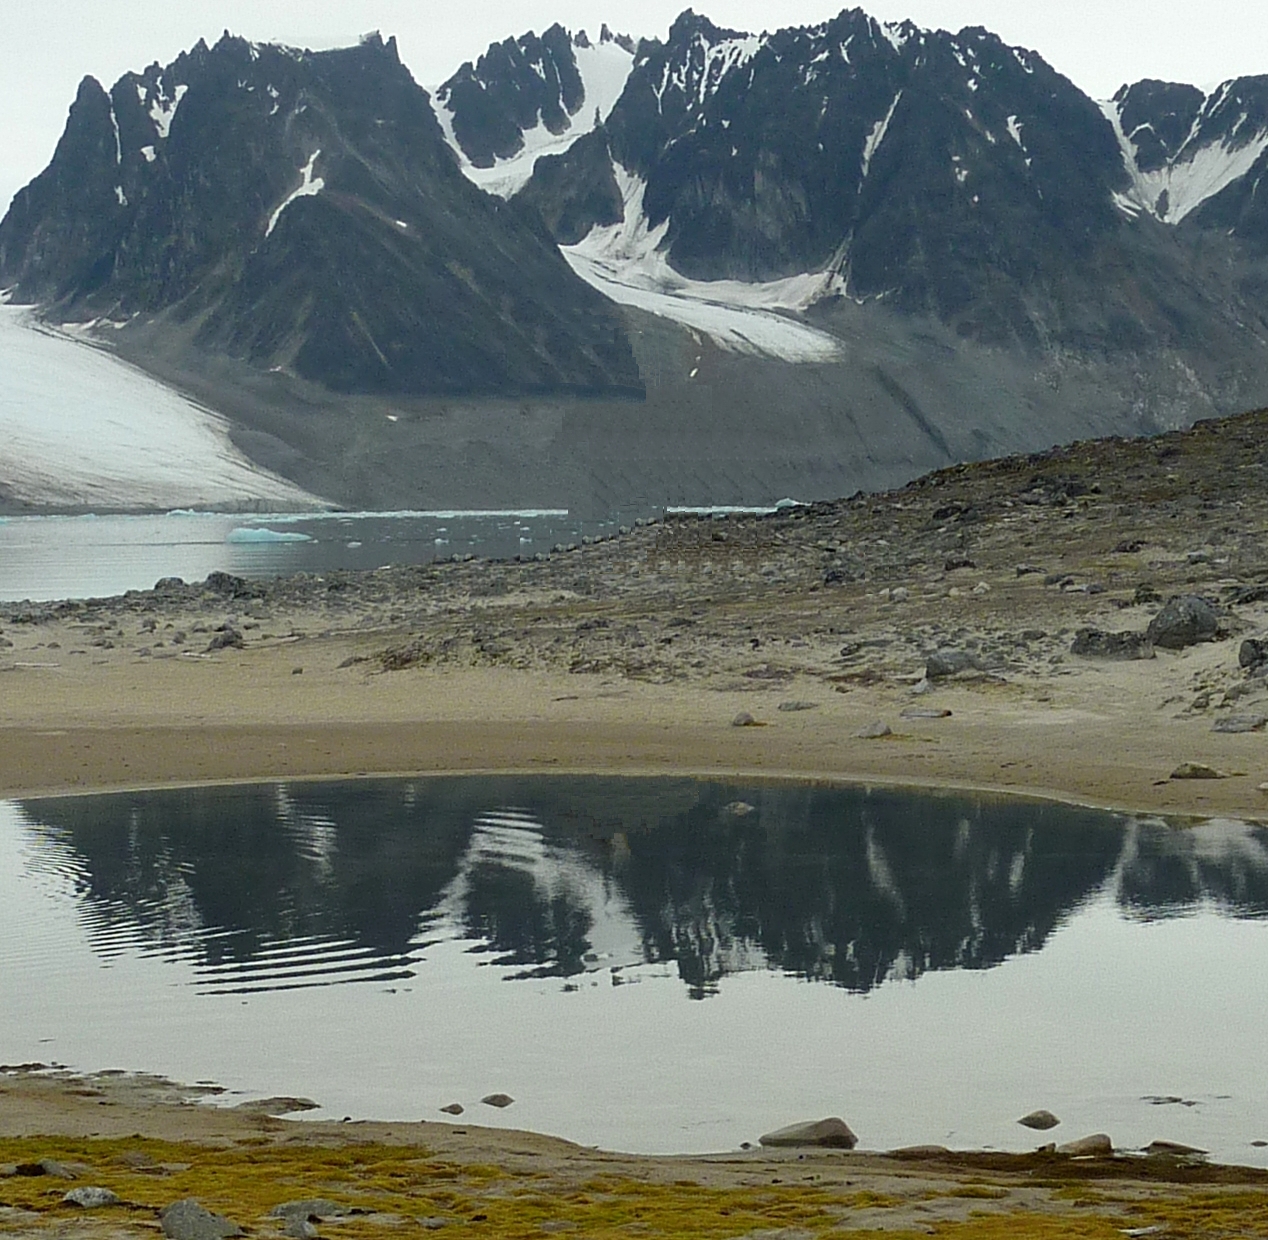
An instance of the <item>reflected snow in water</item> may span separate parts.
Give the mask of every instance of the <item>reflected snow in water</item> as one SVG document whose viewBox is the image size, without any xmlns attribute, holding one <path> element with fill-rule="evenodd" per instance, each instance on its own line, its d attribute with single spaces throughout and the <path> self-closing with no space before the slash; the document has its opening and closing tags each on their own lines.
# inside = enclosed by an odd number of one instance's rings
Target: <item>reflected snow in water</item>
<svg viewBox="0 0 1268 1240">
<path fill-rule="evenodd" d="M 0 803 L 0 1061 L 54 1060 L 87 1070 L 121 1066 L 266 1093 L 307 1093 L 333 1115 L 431 1119 L 451 1100 L 475 1107 L 472 1122 L 541 1129 L 589 1144 L 651 1152 L 728 1149 L 786 1121 L 842 1113 L 872 1149 L 918 1142 L 1024 1149 L 1036 1142 L 1015 1118 L 1041 1105 L 1063 1117 L 1057 1139 L 1104 1129 L 1126 1148 L 1161 1138 L 1199 1146 L 1226 1160 L 1262 1163 L 1268 1070 L 1259 1047 L 1268 1007 L 1268 830 L 1222 821 L 1186 828 L 1056 805 L 792 785 L 733 786 L 692 780 L 506 777 L 267 785 Z M 478 1106 L 495 1089 L 517 1099 L 506 1113 Z"/>
</svg>

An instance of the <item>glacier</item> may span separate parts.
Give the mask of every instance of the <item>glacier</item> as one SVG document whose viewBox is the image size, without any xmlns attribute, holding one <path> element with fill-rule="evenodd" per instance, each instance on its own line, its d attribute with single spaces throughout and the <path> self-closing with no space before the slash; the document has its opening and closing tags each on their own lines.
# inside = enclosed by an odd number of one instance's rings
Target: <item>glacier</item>
<svg viewBox="0 0 1268 1240">
<path fill-rule="evenodd" d="M 75 335 L 41 324 L 30 307 L 0 304 L 0 441 L 0 496 L 16 501 L 49 506 L 149 509 L 186 506 L 252 508 L 264 503 L 289 510 L 329 507 L 322 499 L 253 464 L 232 445 L 225 421 L 89 341 L 83 328 Z"/>
</svg>

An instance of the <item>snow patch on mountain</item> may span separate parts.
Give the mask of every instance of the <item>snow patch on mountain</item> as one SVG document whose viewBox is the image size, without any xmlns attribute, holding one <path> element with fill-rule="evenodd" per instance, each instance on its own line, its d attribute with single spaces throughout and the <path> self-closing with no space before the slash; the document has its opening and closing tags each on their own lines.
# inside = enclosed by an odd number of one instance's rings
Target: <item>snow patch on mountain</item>
<svg viewBox="0 0 1268 1240">
<path fill-rule="evenodd" d="M 294 485 L 253 465 L 232 445 L 225 422 L 102 349 L 40 324 L 28 308 L 0 304 L 0 440 L 5 446 L 0 462 L 0 489 L 18 500 L 50 505 L 167 508 L 179 506 L 250 506 L 261 500 L 280 507 L 309 509 L 325 506 L 322 501 Z"/>
<path fill-rule="evenodd" d="M 462 150 L 454 132 L 453 115 L 446 104 L 439 102 L 435 88 L 429 91 L 433 107 L 447 143 L 456 155 L 462 172 L 474 183 L 488 192 L 508 200 L 527 183 L 540 156 L 562 154 L 579 138 L 592 131 L 597 121 L 606 121 L 621 96 L 633 66 L 634 55 L 612 39 L 588 46 L 574 45 L 574 54 L 584 93 L 583 102 L 562 135 L 552 134 L 539 119 L 537 125 L 523 133 L 523 147 L 517 154 L 488 168 L 475 167 Z"/>
<path fill-rule="evenodd" d="M 287 196 L 272 214 L 266 229 L 266 237 L 271 235 L 282 214 L 297 198 L 319 194 L 324 187 L 324 179 L 313 175 L 315 163 L 321 152 L 318 148 L 309 158 L 306 164 L 301 170 L 301 184 Z"/>
<path fill-rule="evenodd" d="M 1133 188 L 1133 198 L 1145 210 L 1163 222 L 1177 224 L 1207 201 L 1248 173 L 1268 148 L 1268 128 L 1246 138 L 1239 135 L 1243 122 L 1234 127 L 1231 137 L 1202 142 L 1201 123 L 1214 109 L 1212 105 L 1217 96 L 1211 95 L 1202 109 L 1189 136 L 1171 160 L 1160 168 L 1146 172 L 1139 168 L 1132 139 L 1124 132 L 1118 103 L 1103 100 L 1100 106 L 1115 132 Z"/>
<path fill-rule="evenodd" d="M 772 282 L 750 283 L 735 280 L 693 281 L 674 271 L 661 247 L 668 232 L 668 220 L 652 228 L 644 211 L 645 181 L 613 162 L 613 171 L 623 198 L 624 222 L 594 229 L 579 244 L 560 248 L 565 258 L 582 279 L 617 303 L 632 306 L 680 323 L 712 338 L 719 346 L 731 352 L 773 357 L 792 362 L 829 362 L 841 356 L 840 344 L 832 336 L 778 312 L 799 312 L 836 291 L 839 278 L 827 272 L 807 273 Z"/>
<path fill-rule="evenodd" d="M 883 141 L 895 111 L 902 97 L 901 89 L 896 95 L 884 117 L 877 122 L 866 139 L 862 154 L 862 171 L 863 179 L 867 177 L 872 159 Z"/>
<path fill-rule="evenodd" d="M 176 86 L 171 99 L 165 96 L 160 78 L 159 89 L 150 105 L 149 114 L 159 138 L 165 140 L 169 135 L 173 118 L 180 103 L 188 88 L 183 84 Z"/>
</svg>

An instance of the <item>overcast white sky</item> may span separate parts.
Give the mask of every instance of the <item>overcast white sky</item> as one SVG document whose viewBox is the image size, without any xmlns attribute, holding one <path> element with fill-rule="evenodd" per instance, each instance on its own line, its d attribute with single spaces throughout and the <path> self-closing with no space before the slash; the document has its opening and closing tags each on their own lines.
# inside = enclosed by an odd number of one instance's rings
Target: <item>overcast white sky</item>
<svg viewBox="0 0 1268 1240">
<path fill-rule="evenodd" d="M 49 161 L 80 78 L 89 72 L 109 87 L 126 70 L 167 62 L 202 36 L 212 43 L 224 29 L 256 39 L 323 48 L 349 42 L 372 28 L 397 36 L 402 58 L 424 86 L 444 80 L 464 59 L 473 59 L 493 40 L 559 23 L 596 34 L 601 22 L 632 35 L 663 36 L 685 0 L 216 0 L 0 0 L 0 208 Z M 1107 97 L 1123 82 L 1152 77 L 1210 85 L 1233 76 L 1268 73 L 1268 12 L 1262 0 L 871 0 L 861 6 L 884 21 L 910 18 L 922 26 L 957 30 L 967 25 L 985 25 L 1010 43 L 1031 47 L 1096 98 Z M 694 0 L 694 7 L 720 25 L 752 31 L 819 22 L 839 11 L 841 0 Z"/>
</svg>

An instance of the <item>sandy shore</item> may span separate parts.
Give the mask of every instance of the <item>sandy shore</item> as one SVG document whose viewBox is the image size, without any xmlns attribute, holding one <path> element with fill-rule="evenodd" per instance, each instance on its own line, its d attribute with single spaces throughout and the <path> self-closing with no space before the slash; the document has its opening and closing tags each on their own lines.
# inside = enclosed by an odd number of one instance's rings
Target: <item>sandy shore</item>
<svg viewBox="0 0 1268 1240">
<path fill-rule="evenodd" d="M 993 789 L 1145 812 L 1258 817 L 1264 813 L 1268 758 L 1261 734 L 1213 734 L 1210 721 L 1158 705 L 1227 653 L 1214 644 L 1143 663 L 1087 664 L 1056 682 L 1018 677 L 952 683 L 917 698 L 905 683 L 854 686 L 844 694 L 804 677 L 744 690 L 644 683 L 601 676 L 484 668 L 417 668 L 382 673 L 369 664 L 339 667 L 367 645 L 366 638 L 333 636 L 215 653 L 204 658 L 74 660 L 18 651 L 0 682 L 0 792 L 11 796 L 183 783 L 396 773 L 539 770 L 807 778 Z M 1226 779 L 1174 780 L 1167 778 L 1183 762 L 1202 762 L 1229 774 Z M 857 734 L 877 720 L 891 727 L 891 736 L 865 740 Z M 731 721 L 743 711 L 765 726 L 735 727 Z M 942 718 L 903 718 L 913 710 L 950 711 Z M 807 709 L 779 710 L 793 700 Z"/>
</svg>

